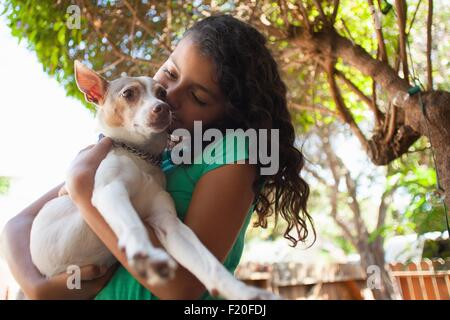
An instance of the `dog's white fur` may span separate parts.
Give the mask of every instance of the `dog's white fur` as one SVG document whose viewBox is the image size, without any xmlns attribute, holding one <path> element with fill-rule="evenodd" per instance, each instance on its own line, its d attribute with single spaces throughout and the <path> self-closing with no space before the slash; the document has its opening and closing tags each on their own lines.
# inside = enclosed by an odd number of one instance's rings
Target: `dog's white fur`
<svg viewBox="0 0 450 320">
<path fill-rule="evenodd" d="M 191 230 L 178 219 L 172 198 L 165 190 L 165 176 L 158 166 L 151 165 L 136 155 L 119 148 L 111 149 L 107 156 L 101 163 L 96 173 L 92 202 L 112 229 L 119 239 L 119 246 L 124 249 L 130 265 L 152 285 L 165 281 L 173 276 L 176 265 L 171 256 L 196 276 L 210 292 L 216 292 L 227 299 L 273 299 L 278 298 L 268 292 L 246 285 L 234 278 L 214 256 L 202 244 Z M 122 141 L 158 154 L 162 151 L 167 140 L 167 135 L 164 130 L 167 125 L 166 119 L 156 121 L 163 122 L 164 127 L 156 130 L 147 122 L 155 105 L 162 102 L 155 97 L 154 89 L 157 84 L 153 79 L 146 77 L 117 79 L 109 83 L 96 74 L 79 63 L 75 64 L 77 83 L 90 101 L 96 102 L 99 107 L 97 118 L 104 134 L 116 140 Z M 83 266 L 91 264 L 109 266 L 115 262 L 115 258 L 87 225 L 68 195 L 63 195 L 47 203 L 38 214 L 33 224 L 31 234 L 31 254 L 34 263 L 41 273 L 49 277 L 65 271 L 69 265 Z M 105 114 L 117 107 L 124 87 L 136 80 L 141 84 L 141 94 L 134 108 L 139 108 L 132 113 L 127 108 L 119 110 L 123 123 L 114 127 L 108 124 Z M 154 247 L 149 240 L 144 222 L 152 226 L 157 236 L 167 251 Z"/>
</svg>

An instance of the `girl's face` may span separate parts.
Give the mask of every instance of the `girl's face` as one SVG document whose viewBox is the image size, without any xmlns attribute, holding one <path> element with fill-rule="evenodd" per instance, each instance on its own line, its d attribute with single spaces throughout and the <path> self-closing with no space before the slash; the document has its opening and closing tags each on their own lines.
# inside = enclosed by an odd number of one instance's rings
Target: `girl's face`
<svg viewBox="0 0 450 320">
<path fill-rule="evenodd" d="M 172 123 L 168 129 L 169 133 L 178 128 L 184 128 L 193 133 L 194 121 L 202 121 L 203 128 L 214 126 L 214 123 L 221 119 L 224 114 L 225 107 L 224 98 L 216 79 L 216 73 L 214 62 L 210 58 L 203 55 L 190 37 L 183 38 L 168 59 L 161 67 L 155 75 L 154 79 L 162 84 L 167 89 L 167 102 L 170 106 L 174 114 L 174 118 Z"/>
</svg>

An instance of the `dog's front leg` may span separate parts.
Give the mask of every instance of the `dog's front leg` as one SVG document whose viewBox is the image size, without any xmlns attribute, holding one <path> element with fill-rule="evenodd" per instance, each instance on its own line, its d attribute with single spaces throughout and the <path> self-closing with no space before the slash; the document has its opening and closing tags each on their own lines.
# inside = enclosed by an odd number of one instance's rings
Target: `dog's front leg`
<svg viewBox="0 0 450 320">
<path fill-rule="evenodd" d="M 173 201 L 169 194 L 163 190 L 155 195 L 151 212 L 146 220 L 154 229 L 156 235 L 170 255 L 200 280 L 212 294 L 218 294 L 228 299 L 237 299 L 241 300 L 258 299 L 278 299 L 278 297 L 269 292 L 253 287 L 248 286 L 234 277 L 221 263 L 201 242 L 192 230 L 179 220 L 176 213 Z"/>
<path fill-rule="evenodd" d="M 165 281 L 172 277 L 176 264 L 164 250 L 154 247 L 150 241 L 145 227 L 138 214 L 130 201 L 130 196 L 124 185 L 118 181 L 114 181 L 107 184 L 96 187 L 93 194 L 92 203 L 99 211 L 105 220 L 110 226 L 118 238 L 120 248 L 124 249 L 128 260 L 130 264 L 141 276 L 145 277 L 150 284 L 153 284 Z"/>
</svg>

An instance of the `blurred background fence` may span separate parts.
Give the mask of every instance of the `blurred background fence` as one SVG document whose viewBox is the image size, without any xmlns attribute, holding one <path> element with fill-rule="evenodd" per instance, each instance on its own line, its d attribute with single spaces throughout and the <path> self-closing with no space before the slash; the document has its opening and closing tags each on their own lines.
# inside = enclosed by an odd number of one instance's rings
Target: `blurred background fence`
<svg viewBox="0 0 450 320">
<path fill-rule="evenodd" d="M 273 291 L 288 299 L 351 300 L 374 299 L 371 290 L 371 284 L 364 270 L 357 264 L 352 263 L 344 264 L 331 264 L 319 266 L 312 264 L 290 263 L 261 264 L 256 263 L 247 263 L 239 266 L 236 274 L 240 279 L 249 284 Z M 425 259 L 419 262 L 387 264 L 386 267 L 393 282 L 398 299 L 411 300 L 450 300 L 450 259 L 445 260 L 441 259 Z"/>
</svg>

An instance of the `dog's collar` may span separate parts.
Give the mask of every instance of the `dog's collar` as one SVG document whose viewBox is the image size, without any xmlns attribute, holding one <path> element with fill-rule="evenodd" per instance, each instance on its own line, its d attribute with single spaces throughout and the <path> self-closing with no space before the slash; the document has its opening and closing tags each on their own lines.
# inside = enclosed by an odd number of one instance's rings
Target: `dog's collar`
<svg viewBox="0 0 450 320">
<path fill-rule="evenodd" d="M 152 165 L 160 166 L 162 158 L 161 155 L 153 155 L 143 150 L 127 144 L 122 142 L 114 141 L 113 139 L 112 145 L 116 148 L 121 148 L 137 156 L 148 163 Z M 106 137 L 102 134 L 100 134 L 99 137 L 99 141 L 104 137 Z"/>
</svg>

